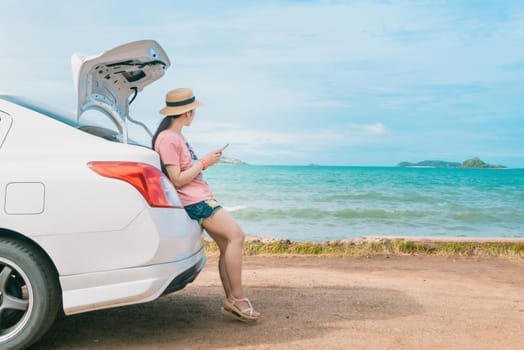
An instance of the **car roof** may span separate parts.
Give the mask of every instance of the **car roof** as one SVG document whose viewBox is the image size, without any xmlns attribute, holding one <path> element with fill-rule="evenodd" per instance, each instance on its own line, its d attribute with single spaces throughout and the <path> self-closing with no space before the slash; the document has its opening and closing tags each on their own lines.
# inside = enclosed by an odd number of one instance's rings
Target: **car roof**
<svg viewBox="0 0 524 350">
<path fill-rule="evenodd" d="M 73 113 L 69 113 L 62 111 L 57 110 L 40 102 L 35 101 L 28 98 L 19 96 L 11 95 L 0 95 L 0 99 L 13 103 L 36 112 L 45 115 L 68 125 L 78 128 L 80 125 L 76 119 L 75 115 Z"/>
</svg>

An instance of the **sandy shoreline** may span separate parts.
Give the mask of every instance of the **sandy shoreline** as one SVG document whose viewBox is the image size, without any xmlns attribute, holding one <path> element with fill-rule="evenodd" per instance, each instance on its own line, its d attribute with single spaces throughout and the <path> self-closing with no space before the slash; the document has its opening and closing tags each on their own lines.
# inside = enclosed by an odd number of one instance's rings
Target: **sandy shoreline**
<svg viewBox="0 0 524 350">
<path fill-rule="evenodd" d="M 244 255 L 329 255 L 356 256 L 401 255 L 451 256 L 502 257 L 512 259 L 524 259 L 524 238 L 514 238 L 484 237 L 480 238 L 444 237 L 417 237 L 383 236 L 363 237 L 340 240 L 332 240 L 319 242 L 311 241 L 292 241 L 288 239 L 261 238 L 251 236 L 246 239 L 244 250 Z M 208 237 L 205 241 L 208 252 L 217 252 L 219 247 Z"/>
<path fill-rule="evenodd" d="M 242 324 L 223 318 L 218 311 L 223 295 L 217 271 L 217 254 L 211 253 L 200 276 L 182 291 L 161 298 L 151 303 L 76 315 L 60 320 L 34 349 L 319 349 L 521 349 L 523 344 L 524 324 L 524 259 L 513 261 L 497 258 L 421 256 L 379 256 L 367 257 L 323 256 L 245 256 L 244 277 L 247 290 L 254 303 L 264 314 L 264 318 L 255 326 Z"/>
<path fill-rule="evenodd" d="M 488 242 L 499 242 L 520 243 L 524 243 L 524 237 L 452 237 L 434 236 L 436 237 L 428 236 L 363 236 L 361 237 L 349 238 L 345 239 L 335 240 L 316 241 L 311 243 L 340 242 L 381 242 L 389 240 L 393 241 L 396 240 L 412 241 L 417 242 L 428 242 L 426 241 L 435 242 L 479 242 L 483 243 Z M 282 240 L 280 239 L 265 237 L 249 236 L 245 238 L 248 242 L 252 241 L 271 242 Z M 297 243 L 310 242 L 312 241 L 294 241 L 288 240 L 288 241 Z"/>
</svg>

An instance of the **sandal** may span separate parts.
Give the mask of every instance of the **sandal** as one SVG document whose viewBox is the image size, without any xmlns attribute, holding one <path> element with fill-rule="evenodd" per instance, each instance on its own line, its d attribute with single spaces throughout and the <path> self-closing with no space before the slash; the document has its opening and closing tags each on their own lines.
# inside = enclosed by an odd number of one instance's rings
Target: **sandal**
<svg viewBox="0 0 524 350">
<path fill-rule="evenodd" d="M 254 315 L 255 311 L 249 299 L 247 298 L 237 299 L 232 296 L 229 298 L 224 300 L 224 305 L 221 310 L 222 314 L 226 316 L 232 317 L 240 321 L 247 322 L 252 322 L 257 321 L 260 316 Z M 246 302 L 250 306 L 241 310 L 234 304 L 240 302 Z"/>
</svg>

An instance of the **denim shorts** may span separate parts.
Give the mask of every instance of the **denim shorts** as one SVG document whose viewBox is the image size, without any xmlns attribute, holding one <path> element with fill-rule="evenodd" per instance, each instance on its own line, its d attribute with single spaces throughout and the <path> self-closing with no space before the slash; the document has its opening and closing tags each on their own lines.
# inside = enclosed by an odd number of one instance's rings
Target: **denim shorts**
<svg viewBox="0 0 524 350">
<path fill-rule="evenodd" d="M 200 224 L 204 220 L 211 217 L 214 213 L 222 207 L 216 200 L 212 199 L 211 200 L 207 200 L 195 203 L 184 207 L 190 218 L 199 222 Z"/>
</svg>

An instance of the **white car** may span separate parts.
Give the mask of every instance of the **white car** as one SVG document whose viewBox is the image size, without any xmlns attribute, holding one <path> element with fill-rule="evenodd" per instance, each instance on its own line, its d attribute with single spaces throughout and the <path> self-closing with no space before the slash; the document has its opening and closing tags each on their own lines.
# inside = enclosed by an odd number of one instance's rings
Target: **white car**
<svg viewBox="0 0 524 350">
<path fill-rule="evenodd" d="M 162 48 L 156 41 L 144 40 L 123 45 L 96 56 L 85 58 L 74 55 L 72 60 L 75 82 L 78 92 L 78 114 L 70 116 L 60 114 L 45 106 L 21 97 L 0 94 L 0 349 L 17 349 L 26 347 L 38 340 L 48 329 L 59 312 L 69 315 L 94 310 L 151 301 L 166 293 L 180 289 L 193 280 L 203 267 L 205 260 L 201 226 L 188 217 L 172 184 L 160 170 L 159 155 L 149 148 L 132 143 L 128 138 L 129 101 L 147 85 L 163 76 L 171 62 Z M 94 109 L 114 123 L 114 130 L 78 121 L 85 112 Z"/>
</svg>

